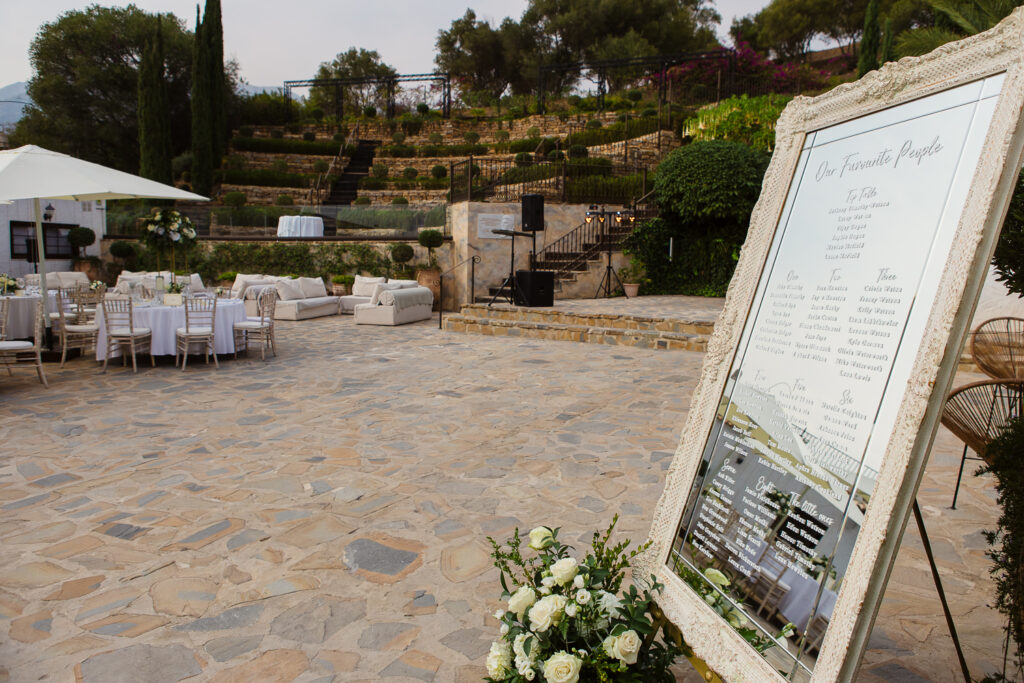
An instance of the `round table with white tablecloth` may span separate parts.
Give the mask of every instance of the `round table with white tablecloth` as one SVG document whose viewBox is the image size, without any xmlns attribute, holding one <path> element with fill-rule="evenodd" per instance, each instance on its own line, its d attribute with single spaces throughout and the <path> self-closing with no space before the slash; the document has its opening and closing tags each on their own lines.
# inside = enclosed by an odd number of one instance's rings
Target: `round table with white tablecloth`
<svg viewBox="0 0 1024 683">
<path fill-rule="evenodd" d="M 2 297 L 9 301 L 8 305 L 7 320 L 5 335 L 8 340 L 29 339 L 34 338 L 34 317 L 37 303 L 42 299 L 40 294 L 26 294 L 19 296 L 10 296 Z M 55 310 L 56 293 L 49 290 L 50 311 Z"/>
<path fill-rule="evenodd" d="M 148 305 L 143 304 L 133 307 L 134 328 L 148 328 L 152 330 L 152 355 L 175 355 L 175 330 L 185 327 L 185 313 L 183 305 L 176 306 Z M 217 354 L 234 353 L 233 325 L 246 319 L 245 309 L 243 300 L 217 299 L 214 335 L 214 345 Z M 97 346 L 97 360 L 103 361 L 106 356 L 106 332 L 101 309 L 97 313 L 97 321 L 99 325 L 99 336 Z"/>
<path fill-rule="evenodd" d="M 324 233 L 324 227 L 322 218 L 317 216 L 281 216 L 278 223 L 277 236 L 282 237 L 322 237 Z"/>
</svg>

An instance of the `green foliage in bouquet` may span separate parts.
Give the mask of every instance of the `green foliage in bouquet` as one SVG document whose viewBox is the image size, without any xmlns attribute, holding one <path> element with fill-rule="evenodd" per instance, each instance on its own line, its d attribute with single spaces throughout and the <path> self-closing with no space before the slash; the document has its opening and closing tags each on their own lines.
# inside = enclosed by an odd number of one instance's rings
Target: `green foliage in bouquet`
<svg viewBox="0 0 1024 683">
<path fill-rule="evenodd" d="M 627 553 L 629 541 L 608 545 L 617 520 L 617 515 L 604 533 L 595 532 L 589 553 L 581 560 L 574 559 L 571 548 L 558 541 L 558 528 L 537 527 L 529 533 L 528 546 L 534 553 L 524 550 L 518 528 L 504 545 L 489 537 L 506 604 L 493 615 L 501 622 L 500 636 L 492 645 L 487 658 L 488 681 L 507 683 L 538 680 L 549 683 L 606 682 L 674 682 L 670 668 L 679 656 L 692 654 L 684 643 L 668 634 L 671 627 L 661 616 L 654 598 L 663 587 L 651 576 L 648 584 L 631 585 L 619 595 L 623 580 L 632 560 L 650 546 L 649 542 Z"/>
</svg>

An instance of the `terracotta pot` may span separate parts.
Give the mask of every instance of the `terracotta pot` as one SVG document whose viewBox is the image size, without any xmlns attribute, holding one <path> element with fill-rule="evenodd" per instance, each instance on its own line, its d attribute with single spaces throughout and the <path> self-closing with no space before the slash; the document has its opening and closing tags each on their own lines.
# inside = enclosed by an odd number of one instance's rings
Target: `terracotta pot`
<svg viewBox="0 0 1024 683">
<path fill-rule="evenodd" d="M 441 272 L 439 268 L 429 268 L 417 270 L 416 275 L 417 283 L 430 289 L 433 294 L 434 300 L 434 305 L 432 310 L 436 311 L 440 310 L 440 297 L 441 293 L 440 288 L 440 284 Z"/>
<path fill-rule="evenodd" d="M 335 296 L 344 296 L 348 294 L 348 289 L 349 285 L 345 284 L 332 283 L 332 294 Z"/>
<path fill-rule="evenodd" d="M 627 298 L 633 298 L 638 296 L 640 284 L 628 283 L 623 283 L 624 292 Z"/>
</svg>

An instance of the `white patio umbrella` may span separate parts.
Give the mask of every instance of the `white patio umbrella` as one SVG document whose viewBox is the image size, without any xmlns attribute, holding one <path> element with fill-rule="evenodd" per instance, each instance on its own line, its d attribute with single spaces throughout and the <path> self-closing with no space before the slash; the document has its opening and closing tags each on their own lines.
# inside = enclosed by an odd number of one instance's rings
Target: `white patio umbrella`
<svg viewBox="0 0 1024 683">
<path fill-rule="evenodd" d="M 34 213 L 41 288 L 44 310 L 48 304 L 46 283 L 45 245 L 42 228 L 41 200 L 64 199 L 84 201 L 95 200 L 141 198 L 208 201 L 208 198 L 167 185 L 32 145 L 28 145 L 10 150 L 0 151 L 0 202 L 8 203 L 18 199 L 34 199 Z M 45 322 L 49 327 L 49 316 Z"/>
</svg>

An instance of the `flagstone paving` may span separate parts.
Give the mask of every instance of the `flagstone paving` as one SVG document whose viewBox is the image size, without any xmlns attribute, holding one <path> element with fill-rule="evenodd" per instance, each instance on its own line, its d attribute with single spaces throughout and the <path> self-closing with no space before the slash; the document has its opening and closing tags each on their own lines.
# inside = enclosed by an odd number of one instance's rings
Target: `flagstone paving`
<svg viewBox="0 0 1024 683">
<path fill-rule="evenodd" d="M 218 370 L 198 363 L 182 373 L 165 362 L 134 375 L 117 367 L 101 375 L 93 362 L 79 357 L 62 370 L 48 364 L 49 390 L 25 371 L 0 383 L 0 681 L 274 681 L 481 680 L 499 591 L 486 540 L 543 523 L 562 526 L 562 538 L 582 542 L 619 512 L 621 534 L 640 540 L 646 532 L 700 372 L 701 354 L 461 335 L 443 332 L 428 322 L 396 328 L 358 327 L 347 317 L 278 324 L 279 357 L 225 360 Z M 982 529 L 991 528 L 996 515 L 991 482 L 968 476 L 957 511 L 948 510 L 960 445 L 942 431 L 920 497 L 974 675 L 992 672 L 1001 657 L 1000 619 L 993 610 Z M 864 662 L 863 681 L 957 680 L 958 671 L 916 531 L 909 528 Z M 682 666 L 680 680 L 698 680 Z"/>
</svg>

